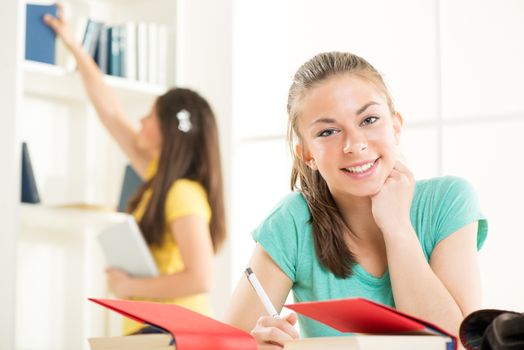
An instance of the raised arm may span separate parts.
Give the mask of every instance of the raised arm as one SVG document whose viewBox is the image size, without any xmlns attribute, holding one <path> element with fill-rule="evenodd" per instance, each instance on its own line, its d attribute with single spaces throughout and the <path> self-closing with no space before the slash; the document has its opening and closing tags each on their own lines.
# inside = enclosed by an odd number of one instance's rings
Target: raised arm
<svg viewBox="0 0 524 350">
<path fill-rule="evenodd" d="M 224 321 L 234 326 L 251 332 L 257 341 L 260 349 L 279 349 L 285 341 L 298 338 L 298 333 L 293 326 L 296 322 L 296 314 L 292 313 L 286 317 L 272 317 L 268 315 L 262 303 L 243 273 L 232 296 L 225 316 Z M 271 258 L 260 244 L 257 244 L 249 263 L 274 306 L 280 312 L 292 286 L 292 282 Z"/>
<path fill-rule="evenodd" d="M 63 13 L 63 8 L 61 4 L 57 4 L 58 10 L 58 17 L 56 18 L 51 15 L 45 15 L 44 20 L 56 33 L 63 41 L 65 45 L 71 52 L 75 58 L 85 89 L 90 100 L 93 104 L 100 120 L 105 127 L 121 148 L 139 174 L 144 177 L 147 167 L 153 156 L 139 147 L 137 139 L 138 133 L 131 124 L 125 117 L 121 104 L 113 90 L 105 83 L 102 73 L 94 61 L 83 49 L 79 43 L 75 41 L 70 29 L 69 24 L 64 18 Z"/>
</svg>

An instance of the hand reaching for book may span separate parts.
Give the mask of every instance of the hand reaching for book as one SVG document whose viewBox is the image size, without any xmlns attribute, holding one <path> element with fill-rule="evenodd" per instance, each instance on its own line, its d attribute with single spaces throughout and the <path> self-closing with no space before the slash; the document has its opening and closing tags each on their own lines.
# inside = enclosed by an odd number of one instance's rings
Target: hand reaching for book
<svg viewBox="0 0 524 350">
<path fill-rule="evenodd" d="M 56 4 L 58 11 L 58 17 L 54 17 L 54 16 L 50 14 L 46 14 L 44 17 L 44 22 L 54 30 L 57 35 L 61 38 L 66 46 L 70 49 L 77 44 L 71 31 L 70 27 L 69 22 L 65 20 L 64 13 L 64 9 L 62 4 L 58 3 Z"/>
<path fill-rule="evenodd" d="M 257 342 L 259 350 L 270 350 L 283 348 L 285 342 L 288 341 L 299 338 L 298 331 L 293 326 L 297 321 L 297 317 L 296 313 L 291 313 L 284 317 L 263 316 L 259 318 L 255 327 L 255 328 L 250 332 Z"/>
</svg>

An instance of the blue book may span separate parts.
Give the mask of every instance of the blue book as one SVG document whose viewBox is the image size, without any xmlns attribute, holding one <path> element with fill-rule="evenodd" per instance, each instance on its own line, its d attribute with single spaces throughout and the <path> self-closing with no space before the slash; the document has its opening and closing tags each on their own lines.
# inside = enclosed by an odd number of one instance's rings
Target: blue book
<svg viewBox="0 0 524 350">
<path fill-rule="evenodd" d="M 26 203 L 39 203 L 40 201 L 39 193 L 37 187 L 33 171 L 27 143 L 23 142 L 22 145 L 21 178 L 21 202 Z"/>
<path fill-rule="evenodd" d="M 118 212 L 126 212 L 127 205 L 130 198 L 138 189 L 143 183 L 142 179 L 140 177 L 129 164 L 126 167 L 120 195 L 118 206 Z"/>
<path fill-rule="evenodd" d="M 85 51 L 96 61 L 97 55 L 97 51 L 101 30 L 102 32 L 103 23 L 94 21 L 90 19 L 88 19 L 82 42 L 82 45 Z"/>
<path fill-rule="evenodd" d="M 121 73 L 120 50 L 120 26 L 110 26 L 108 32 L 108 51 L 109 55 L 108 62 L 108 74 L 115 76 L 121 76 L 120 71 Z"/>
<path fill-rule="evenodd" d="M 100 69 L 104 74 L 108 74 L 108 56 L 109 58 L 108 49 L 108 29 L 105 24 L 102 24 L 99 37 L 97 50 L 96 51 L 96 62 Z"/>
<path fill-rule="evenodd" d="M 57 9 L 56 5 L 46 5 L 26 4 L 26 26 L 25 49 L 25 59 L 35 61 L 51 64 L 55 64 L 55 34 L 53 30 L 43 22 L 43 16 L 48 13 L 57 16 Z"/>
<path fill-rule="evenodd" d="M 119 25 L 119 53 L 118 57 L 119 61 L 119 72 L 118 76 L 123 77 L 125 76 L 126 68 L 126 59 L 125 59 L 127 52 L 127 46 L 126 44 L 127 40 L 127 36 L 126 27 L 121 25 L 120 27 Z"/>
</svg>

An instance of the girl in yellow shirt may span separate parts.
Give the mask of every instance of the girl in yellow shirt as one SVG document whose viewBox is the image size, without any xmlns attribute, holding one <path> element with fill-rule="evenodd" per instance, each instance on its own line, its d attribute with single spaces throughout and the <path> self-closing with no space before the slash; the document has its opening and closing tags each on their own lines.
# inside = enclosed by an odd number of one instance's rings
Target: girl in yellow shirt
<svg viewBox="0 0 524 350">
<path fill-rule="evenodd" d="M 161 275 L 153 278 L 135 278 L 120 270 L 107 268 L 107 279 L 109 290 L 118 298 L 135 298 L 174 303 L 205 314 L 210 313 L 206 294 L 212 286 L 212 258 L 225 238 L 225 221 L 222 180 L 217 127 L 214 115 L 207 101 L 194 91 L 180 88 L 171 89 L 157 99 L 146 116 L 141 119 L 141 128 L 138 132 L 125 117 L 122 106 L 111 88 L 104 82 L 102 74 L 93 60 L 73 38 L 68 24 L 62 16 L 63 11 L 60 5 L 58 18 L 46 14 L 44 20 L 57 34 L 75 57 L 83 83 L 102 123 L 129 159 L 134 169 L 146 181 L 129 203 L 128 211 L 134 215 L 150 248 Z M 123 326 L 125 334 L 139 332 L 141 325 L 130 321 Z"/>
</svg>

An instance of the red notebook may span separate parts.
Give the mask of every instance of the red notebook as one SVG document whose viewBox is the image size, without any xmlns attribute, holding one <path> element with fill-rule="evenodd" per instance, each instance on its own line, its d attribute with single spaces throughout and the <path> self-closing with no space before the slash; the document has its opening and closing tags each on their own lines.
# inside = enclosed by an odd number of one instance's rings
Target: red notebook
<svg viewBox="0 0 524 350">
<path fill-rule="evenodd" d="M 177 350 L 205 350 L 209 349 L 222 350 L 257 350 L 257 345 L 254 339 L 249 333 L 198 313 L 173 304 L 134 301 L 99 299 L 89 299 L 138 322 L 149 324 L 164 330 L 173 336 Z M 453 341 L 449 343 L 448 349 L 456 349 L 456 338 L 430 323 L 402 313 L 392 308 L 361 298 L 350 298 L 316 302 L 308 302 L 284 305 L 300 314 L 316 320 L 342 332 L 370 334 L 382 334 L 423 333 L 440 335 L 448 337 Z"/>
<path fill-rule="evenodd" d="M 364 298 L 348 298 L 311 302 L 306 302 L 284 305 L 289 309 L 329 326 L 341 332 L 345 332 L 367 334 L 401 334 L 414 333 L 440 335 L 449 337 L 452 341 L 448 348 L 457 349 L 457 341 L 456 337 L 446 332 L 440 328 L 428 322 L 403 313 L 386 305 L 380 304 Z"/>
<path fill-rule="evenodd" d="M 257 345 L 254 339 L 249 333 L 182 307 L 173 304 L 120 300 L 98 299 L 90 298 L 90 300 L 106 307 L 121 314 L 126 317 L 141 323 L 146 323 L 162 329 L 171 334 L 175 342 L 177 350 L 207 350 L 211 349 L 220 350 L 224 350 L 228 349 L 235 350 L 257 350 Z"/>
</svg>

